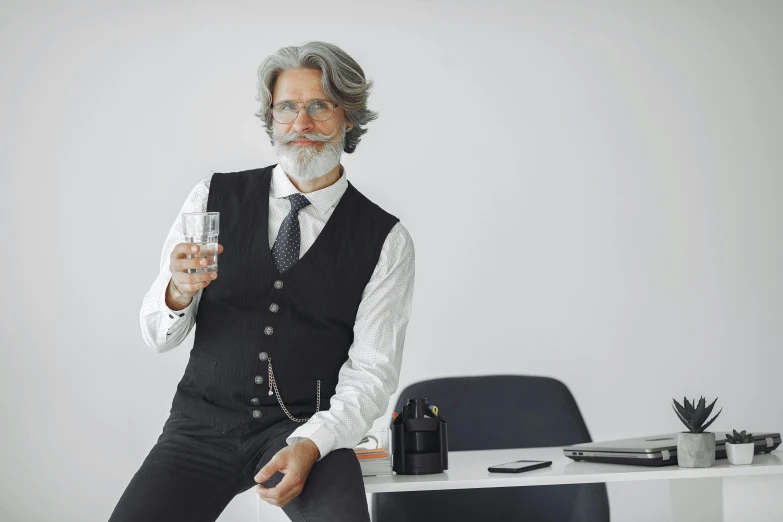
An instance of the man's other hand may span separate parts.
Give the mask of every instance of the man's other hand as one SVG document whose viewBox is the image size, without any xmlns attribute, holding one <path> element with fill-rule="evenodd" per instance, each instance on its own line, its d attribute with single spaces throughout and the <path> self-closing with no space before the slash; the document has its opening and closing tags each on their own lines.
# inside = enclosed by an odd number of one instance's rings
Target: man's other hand
<svg viewBox="0 0 783 522">
<path fill-rule="evenodd" d="M 255 481 L 260 484 L 256 487 L 257 494 L 267 502 L 275 506 L 282 507 L 286 505 L 302 492 L 311 469 L 314 464 L 321 456 L 317 446 L 309 439 L 304 439 L 296 444 L 283 448 L 256 474 Z M 274 475 L 277 470 L 285 475 L 282 481 L 276 486 L 272 488 L 265 488 L 262 484 Z"/>
</svg>

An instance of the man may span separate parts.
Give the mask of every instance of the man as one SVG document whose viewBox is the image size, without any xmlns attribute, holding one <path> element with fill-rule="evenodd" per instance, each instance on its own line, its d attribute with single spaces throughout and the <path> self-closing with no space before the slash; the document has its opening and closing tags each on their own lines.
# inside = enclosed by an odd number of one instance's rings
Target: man
<svg viewBox="0 0 783 522">
<path fill-rule="evenodd" d="M 410 315 L 414 282 L 414 247 L 410 236 L 399 220 L 370 201 L 349 183 L 340 161 L 341 152 L 352 153 L 376 114 L 366 108 L 371 83 L 351 57 L 334 45 L 314 41 L 301 47 L 287 47 L 263 61 L 258 71 L 258 113 L 277 152 L 279 165 L 235 173 L 218 173 L 196 185 L 180 212 L 220 211 L 219 273 L 187 273 L 205 262 L 185 255 L 197 252 L 197 245 L 184 242 L 179 218 L 175 220 L 163 250 L 160 274 L 145 297 L 140 317 L 145 343 L 160 353 L 177 347 L 196 323 L 194 347 L 160 437 L 119 500 L 110 521 L 214 521 L 234 496 L 255 486 L 259 496 L 298 521 L 369 521 L 369 516 L 359 463 L 352 450 L 386 409 L 398 383 L 405 332 Z"/>
</svg>

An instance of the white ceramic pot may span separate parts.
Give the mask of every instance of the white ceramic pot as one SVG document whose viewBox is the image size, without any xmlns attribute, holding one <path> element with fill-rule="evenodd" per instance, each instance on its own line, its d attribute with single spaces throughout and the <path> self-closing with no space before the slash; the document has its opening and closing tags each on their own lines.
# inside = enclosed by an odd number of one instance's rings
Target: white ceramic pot
<svg viewBox="0 0 783 522">
<path fill-rule="evenodd" d="M 715 451 L 716 441 L 714 433 L 685 433 L 683 432 L 678 434 L 677 452 L 678 464 L 680 467 L 693 468 L 703 468 L 715 466 Z"/>
<path fill-rule="evenodd" d="M 735 465 L 748 465 L 752 464 L 754 455 L 755 443 L 749 443 L 733 444 L 727 442 L 725 445 L 728 459 L 730 464 Z"/>
</svg>

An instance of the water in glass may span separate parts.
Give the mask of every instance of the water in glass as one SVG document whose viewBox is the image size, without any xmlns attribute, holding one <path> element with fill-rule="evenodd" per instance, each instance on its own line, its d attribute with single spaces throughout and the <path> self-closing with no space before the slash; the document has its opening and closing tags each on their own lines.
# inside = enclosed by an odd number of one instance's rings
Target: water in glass
<svg viewBox="0 0 783 522">
<path fill-rule="evenodd" d="M 204 243 L 198 242 L 199 252 L 194 254 L 186 254 L 186 258 L 190 259 L 193 258 L 206 258 L 207 264 L 206 266 L 193 269 L 187 269 L 187 273 L 204 273 L 217 271 L 218 266 L 217 261 L 218 257 L 217 253 L 218 249 L 218 242 L 210 242 Z"/>
</svg>

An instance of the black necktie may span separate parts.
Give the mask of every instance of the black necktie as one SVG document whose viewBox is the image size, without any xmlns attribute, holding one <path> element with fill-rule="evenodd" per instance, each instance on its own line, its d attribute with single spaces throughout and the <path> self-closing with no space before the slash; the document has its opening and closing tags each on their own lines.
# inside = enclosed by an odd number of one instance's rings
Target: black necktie
<svg viewBox="0 0 783 522">
<path fill-rule="evenodd" d="M 280 273 L 284 273 L 299 260 L 300 246 L 300 226 L 298 216 L 299 210 L 310 204 L 309 200 L 301 194 L 296 193 L 287 197 L 291 203 L 291 209 L 283 221 L 272 249 L 273 258 Z"/>
</svg>

